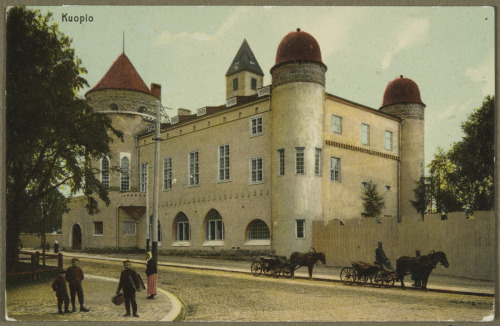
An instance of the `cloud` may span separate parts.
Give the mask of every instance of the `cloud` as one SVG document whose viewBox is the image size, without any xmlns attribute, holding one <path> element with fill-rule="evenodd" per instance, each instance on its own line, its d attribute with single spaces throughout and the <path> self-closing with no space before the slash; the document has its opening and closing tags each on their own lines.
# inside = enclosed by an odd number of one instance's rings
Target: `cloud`
<svg viewBox="0 0 500 326">
<path fill-rule="evenodd" d="M 479 66 L 475 68 L 470 68 L 465 71 L 465 76 L 469 77 L 473 82 L 478 83 L 483 83 L 482 92 L 483 96 L 494 94 L 495 81 L 494 66 L 494 54 L 492 51 L 488 56 L 486 60 Z"/>
<path fill-rule="evenodd" d="M 385 54 L 382 60 L 382 68 L 385 69 L 389 67 L 393 57 L 399 52 L 407 48 L 409 48 L 417 44 L 423 40 L 426 36 L 428 32 L 429 28 L 429 20 L 425 19 L 416 19 L 411 21 L 408 25 L 396 34 L 396 42 L 395 46 L 388 50 Z"/>
</svg>

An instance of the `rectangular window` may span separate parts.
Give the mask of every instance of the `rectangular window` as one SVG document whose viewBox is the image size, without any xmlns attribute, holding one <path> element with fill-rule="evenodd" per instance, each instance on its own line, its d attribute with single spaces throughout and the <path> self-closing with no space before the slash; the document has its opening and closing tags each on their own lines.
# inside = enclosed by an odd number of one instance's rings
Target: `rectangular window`
<svg viewBox="0 0 500 326">
<path fill-rule="evenodd" d="M 393 133 L 390 131 L 385 131 L 384 138 L 384 148 L 389 151 L 392 151 L 393 147 Z"/>
<path fill-rule="evenodd" d="M 369 125 L 365 124 L 362 124 L 361 127 L 361 143 L 365 145 L 369 145 L 369 138 L 370 134 L 369 129 Z"/>
<path fill-rule="evenodd" d="M 263 130 L 262 121 L 262 116 L 258 116 L 256 117 L 252 117 L 250 120 L 250 132 L 251 136 L 259 135 L 262 134 Z"/>
<path fill-rule="evenodd" d="M 314 170 L 315 175 L 321 175 L 321 166 L 322 154 L 322 150 L 318 148 L 315 148 L 315 170 Z"/>
<path fill-rule="evenodd" d="M 229 167 L 229 145 L 221 145 L 218 152 L 219 158 L 219 181 L 228 181 L 230 176 Z"/>
<path fill-rule="evenodd" d="M 103 222 L 101 221 L 97 221 L 99 222 L 93 222 L 94 226 L 93 235 L 96 236 L 102 236 L 103 234 Z"/>
<path fill-rule="evenodd" d="M 332 115 L 331 124 L 331 126 L 332 132 L 341 134 L 342 132 L 342 117 L 334 115 Z"/>
<path fill-rule="evenodd" d="M 296 174 L 305 174 L 305 166 L 304 149 L 303 147 L 299 147 L 297 148 L 296 149 Z"/>
<path fill-rule="evenodd" d="M 305 237 L 305 220 L 301 219 L 297 219 L 299 220 L 296 220 L 296 238 L 299 239 L 304 239 Z"/>
<path fill-rule="evenodd" d="M 101 160 L 101 181 L 102 185 L 105 189 L 109 189 L 109 184 L 110 180 L 109 175 L 110 177 L 109 168 L 109 161 L 106 157 Z"/>
<path fill-rule="evenodd" d="M 330 180 L 336 182 L 340 182 L 340 158 L 331 157 L 330 162 Z"/>
<path fill-rule="evenodd" d="M 234 78 L 233 81 L 233 91 L 238 90 L 238 78 Z"/>
<path fill-rule="evenodd" d="M 250 162 L 251 180 L 251 184 L 257 183 L 261 183 L 263 180 L 263 175 L 262 166 L 263 168 L 262 158 L 252 158 Z"/>
<path fill-rule="evenodd" d="M 194 151 L 189 153 L 189 183 L 188 181 L 189 186 L 195 186 L 199 185 L 199 163 L 198 161 L 199 155 L 198 151 Z"/>
<path fill-rule="evenodd" d="M 186 219 L 181 219 L 177 221 L 176 241 L 189 241 L 190 239 L 190 234 L 189 221 Z"/>
<path fill-rule="evenodd" d="M 255 78 L 251 78 L 251 88 L 252 90 L 256 90 L 257 88 L 257 79 Z"/>
<path fill-rule="evenodd" d="M 281 176 L 285 175 L 285 150 L 283 149 L 278 149 L 277 154 L 278 152 L 278 175 Z"/>
<path fill-rule="evenodd" d="M 148 163 L 141 163 L 140 172 L 140 191 L 142 192 L 146 192 L 147 186 L 148 167 Z"/>
<path fill-rule="evenodd" d="M 163 163 L 164 177 L 164 190 L 168 190 L 172 189 L 172 159 L 170 158 L 165 158 Z"/>
<path fill-rule="evenodd" d="M 136 233 L 136 223 L 133 221 L 124 221 L 123 224 L 123 235 L 128 236 L 134 236 Z"/>
</svg>

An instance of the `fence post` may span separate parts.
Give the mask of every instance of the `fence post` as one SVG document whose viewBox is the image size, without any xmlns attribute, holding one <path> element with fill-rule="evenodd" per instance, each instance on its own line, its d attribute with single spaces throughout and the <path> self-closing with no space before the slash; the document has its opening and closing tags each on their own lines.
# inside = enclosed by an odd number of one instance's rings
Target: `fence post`
<svg viewBox="0 0 500 326">
<path fill-rule="evenodd" d="M 60 271 L 63 271 L 64 267 L 63 269 L 63 255 L 64 254 L 60 253 L 58 255 L 58 267 Z"/>
</svg>

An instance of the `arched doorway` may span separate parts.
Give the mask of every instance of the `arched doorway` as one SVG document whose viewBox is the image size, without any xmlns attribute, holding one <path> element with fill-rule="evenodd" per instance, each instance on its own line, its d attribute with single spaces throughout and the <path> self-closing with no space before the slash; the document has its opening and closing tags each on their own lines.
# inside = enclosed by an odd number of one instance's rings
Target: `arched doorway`
<svg viewBox="0 0 500 326">
<path fill-rule="evenodd" d="M 71 245 L 72 250 L 81 250 L 82 244 L 82 233 L 81 228 L 79 224 L 74 224 L 72 230 L 72 242 L 71 240 L 72 247 Z"/>
</svg>

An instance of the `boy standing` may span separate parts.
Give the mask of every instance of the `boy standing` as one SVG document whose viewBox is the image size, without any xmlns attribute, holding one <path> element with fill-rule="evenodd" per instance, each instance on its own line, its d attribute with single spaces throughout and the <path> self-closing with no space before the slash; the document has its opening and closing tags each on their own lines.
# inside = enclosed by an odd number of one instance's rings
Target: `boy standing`
<svg viewBox="0 0 500 326">
<path fill-rule="evenodd" d="M 55 292 L 57 299 L 58 313 L 60 314 L 71 313 L 68 308 L 69 306 L 69 298 L 67 290 L 66 283 L 64 277 L 64 271 L 61 271 L 58 277 L 54 280 L 52 284 L 52 288 Z M 64 302 L 64 312 L 62 309 L 62 305 Z"/>
</svg>

